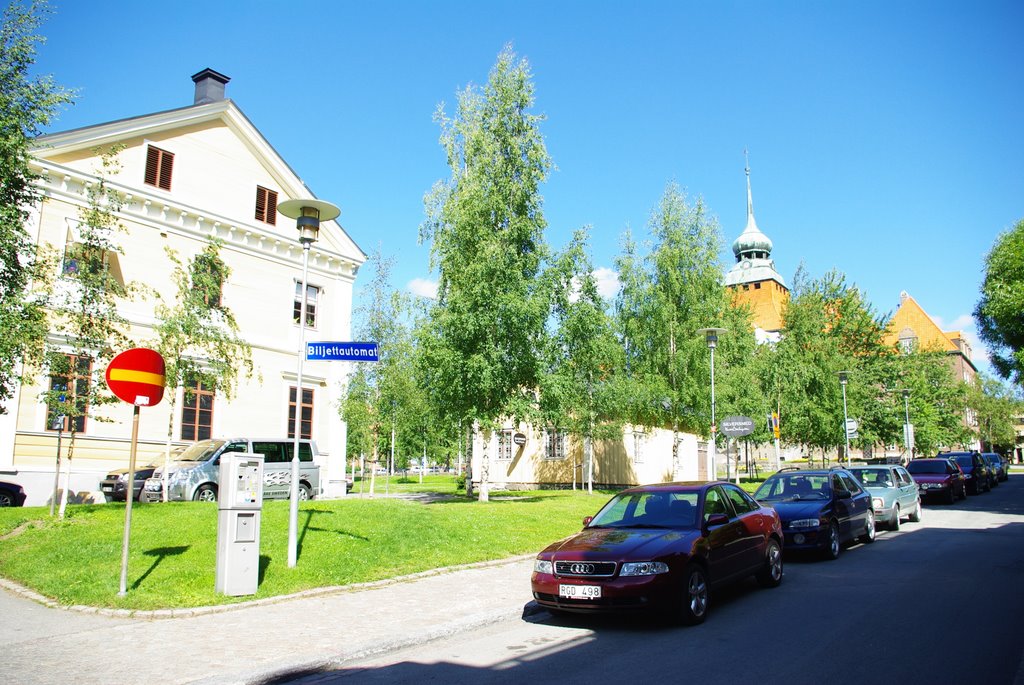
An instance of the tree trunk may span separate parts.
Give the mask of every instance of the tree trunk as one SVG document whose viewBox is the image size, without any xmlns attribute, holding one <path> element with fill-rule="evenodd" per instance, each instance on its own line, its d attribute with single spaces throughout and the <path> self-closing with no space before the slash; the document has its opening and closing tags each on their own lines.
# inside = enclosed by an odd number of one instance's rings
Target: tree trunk
<svg viewBox="0 0 1024 685">
<path fill-rule="evenodd" d="M 489 502 L 488 484 L 489 466 L 488 443 L 490 442 L 489 437 L 479 430 L 479 423 L 474 421 L 474 434 L 480 433 L 482 438 L 481 443 L 482 447 L 481 451 L 480 482 L 478 500 L 479 502 Z"/>
</svg>

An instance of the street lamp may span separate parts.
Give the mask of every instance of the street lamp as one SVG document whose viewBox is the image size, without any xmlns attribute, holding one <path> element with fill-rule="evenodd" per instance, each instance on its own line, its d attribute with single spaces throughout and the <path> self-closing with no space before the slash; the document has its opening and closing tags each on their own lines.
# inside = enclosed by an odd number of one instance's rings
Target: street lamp
<svg viewBox="0 0 1024 685">
<path fill-rule="evenodd" d="M 849 427 L 849 422 L 847 408 L 846 386 L 848 379 L 849 371 L 839 371 L 838 374 L 842 390 L 844 417 L 843 427 L 845 442 L 845 456 L 848 465 L 850 460 Z M 842 463 L 842 459 L 840 459 L 840 464 Z"/>
<path fill-rule="evenodd" d="M 716 437 L 717 429 L 715 411 L 714 353 L 717 345 L 718 335 L 727 331 L 726 328 L 700 328 L 696 332 L 704 334 L 710 353 L 711 418 L 710 439 L 708 455 L 708 472 L 710 480 L 717 480 L 716 465 Z"/>
<path fill-rule="evenodd" d="M 294 199 L 277 204 L 277 210 L 286 217 L 296 219 L 296 227 L 299 232 L 299 241 L 303 250 L 303 266 L 301 287 L 300 324 L 300 339 L 297 366 L 296 401 L 293 426 L 294 434 L 294 447 L 291 468 L 290 507 L 288 545 L 288 568 L 294 568 L 297 560 L 297 530 L 299 487 L 299 453 L 302 399 L 303 363 L 305 356 L 305 336 L 307 305 L 307 285 L 309 252 L 311 244 L 317 240 L 320 222 L 332 220 L 340 215 L 340 209 L 331 203 L 313 199 Z"/>
</svg>

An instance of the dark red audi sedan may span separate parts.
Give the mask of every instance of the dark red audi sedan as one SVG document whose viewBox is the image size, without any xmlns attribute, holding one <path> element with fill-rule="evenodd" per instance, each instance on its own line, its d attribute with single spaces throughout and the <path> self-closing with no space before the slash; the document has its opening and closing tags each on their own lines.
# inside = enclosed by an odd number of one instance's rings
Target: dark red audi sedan
<svg viewBox="0 0 1024 685">
<path fill-rule="evenodd" d="M 765 587 L 777 587 L 783 579 L 782 543 L 783 537 L 779 516 L 773 509 L 761 506 L 739 487 L 726 482 L 652 484 L 628 489 L 614 496 L 594 517 L 586 517 L 583 531 L 547 547 L 538 555 L 531 579 L 533 595 L 537 603 L 553 611 L 584 612 L 651 610 L 669 614 L 688 626 L 701 623 L 706 618 L 712 588 L 753 575 Z"/>
</svg>

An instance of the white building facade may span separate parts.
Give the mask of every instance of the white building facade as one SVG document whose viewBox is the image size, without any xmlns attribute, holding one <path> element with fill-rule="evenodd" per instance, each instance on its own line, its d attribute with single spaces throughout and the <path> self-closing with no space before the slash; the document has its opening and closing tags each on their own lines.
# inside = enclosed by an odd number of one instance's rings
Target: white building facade
<svg viewBox="0 0 1024 685">
<path fill-rule="evenodd" d="M 117 156 L 121 171 L 105 179 L 125 200 L 117 218 L 126 230 L 114 236 L 123 253 L 111 257 L 111 268 L 125 283 L 142 283 L 171 304 L 177 293 L 165 248 L 171 248 L 183 263 L 202 251 L 212 237 L 222 242 L 220 256 L 232 271 L 221 292 L 222 303 L 233 312 L 244 340 L 251 346 L 255 374 L 242 379 L 231 401 L 221 395 L 191 395 L 188 409 L 180 389 L 172 418 L 168 401 L 141 410 L 137 463 L 162 463 L 169 420 L 173 421 L 172 444 L 181 446 L 201 437 L 288 437 L 291 411 L 303 417 L 301 433 L 318 443 L 323 496 L 344 495 L 346 427 L 337 414 L 346 363 L 305 361 L 300 392 L 296 388 L 300 333 L 298 319 L 303 253 L 294 221 L 276 212 L 279 202 L 315 197 L 233 102 L 223 97 L 227 77 L 208 69 L 194 75 L 196 101 L 190 106 L 40 137 L 34 155 L 42 199 L 28 227 L 36 243 L 65 251 L 75 243 L 81 210 L 87 206 L 86 187 L 98 181 L 99 149 L 124 146 Z M 27 505 L 42 505 L 51 499 L 59 433 L 49 422 L 41 394 L 50 387 L 46 369 L 19 389 L 0 419 L 0 478 L 20 482 L 28 493 Z M 309 253 L 306 342 L 350 340 L 353 283 L 366 256 L 337 221 L 326 221 Z M 108 471 L 128 464 L 132 409 L 121 402 L 89 413 L 76 440 L 69 492 L 71 502 L 103 501 L 97 485 Z M 119 304 L 119 311 L 130 323 L 128 334 L 136 347 L 153 346 L 155 297 L 143 296 Z M 92 368 L 90 382 L 103 383 L 104 369 Z M 57 287 L 71 275 L 58 274 Z M 67 453 L 67 433 L 61 451 Z M 52 345 L 63 341 L 51 335 Z"/>
</svg>

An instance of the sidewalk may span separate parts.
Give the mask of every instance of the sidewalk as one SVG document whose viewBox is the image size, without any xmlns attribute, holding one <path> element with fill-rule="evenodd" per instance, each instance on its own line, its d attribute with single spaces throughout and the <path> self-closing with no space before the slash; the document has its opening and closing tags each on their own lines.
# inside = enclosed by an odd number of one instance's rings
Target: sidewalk
<svg viewBox="0 0 1024 685">
<path fill-rule="evenodd" d="M 32 685 L 58 682 L 140 684 L 163 683 L 212 685 L 257 683 L 289 673 L 301 674 L 317 668 L 422 643 L 520 615 L 532 598 L 529 584 L 532 556 L 433 572 L 391 581 L 215 609 L 197 615 L 163 618 L 115 616 L 44 607 L 7 589 L 2 591 L 5 627 L 3 665 L 9 682 Z"/>
</svg>

